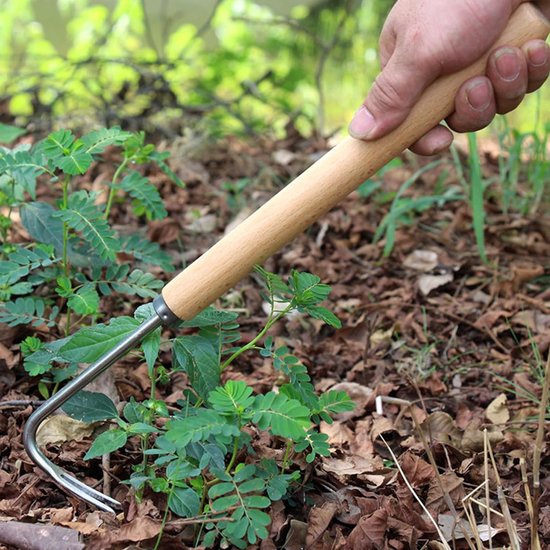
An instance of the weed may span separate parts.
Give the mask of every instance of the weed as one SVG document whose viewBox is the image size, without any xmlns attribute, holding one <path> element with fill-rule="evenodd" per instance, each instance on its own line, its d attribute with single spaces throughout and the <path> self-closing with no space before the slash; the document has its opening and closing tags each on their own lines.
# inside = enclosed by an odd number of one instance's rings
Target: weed
<svg viewBox="0 0 550 550">
<path fill-rule="evenodd" d="M 184 185 L 165 163 L 168 153 L 158 153 L 153 145 L 145 144 L 144 134 L 125 132 L 118 128 L 95 130 L 77 139 L 69 130 L 60 130 L 52 133 L 31 147 L 25 144 L 9 149 L 0 147 L 0 201 L 4 211 L 0 225 L 2 244 L 0 251 L 0 297 L 4 303 L 0 307 L 0 322 L 13 326 L 24 324 L 36 327 L 42 325 L 55 328 L 66 336 L 75 328 L 88 320 L 93 324 L 99 316 L 101 297 L 116 292 L 143 297 L 154 297 L 162 283 L 145 270 L 118 263 L 117 254 L 122 251 L 131 255 L 144 268 L 147 264 L 160 265 L 166 270 L 172 269 L 168 256 L 155 244 L 137 235 L 121 238 L 110 224 L 110 213 L 115 200 L 123 194 L 129 197 L 135 215 L 160 220 L 167 214 L 157 188 L 132 166 L 148 163 L 157 164 L 176 183 Z M 76 364 L 69 362 L 60 369 L 50 369 L 45 358 L 52 357 L 55 346 L 42 345 L 36 337 L 30 337 L 22 347 L 23 353 L 31 353 L 35 360 L 24 362 L 30 375 L 50 375 L 39 385 L 43 397 L 49 395 L 48 385 L 56 385 L 76 370 Z M 101 203 L 99 190 L 90 191 L 77 188 L 77 177 L 86 174 L 108 146 L 119 148 L 122 158 L 110 182 L 105 184 L 106 202 Z M 19 211 L 21 223 L 32 239 L 28 243 L 10 242 L 13 211 Z M 51 203 L 37 200 L 39 186 L 55 197 Z M 2 131 L 10 137 L 21 135 L 13 129 L 11 135 L 5 126 Z"/>
<path fill-rule="evenodd" d="M 67 402 L 63 410 L 73 417 L 88 422 L 107 420 L 117 425 L 96 437 L 84 459 L 91 459 L 124 447 L 130 438 L 137 438 L 144 458 L 136 467 L 129 481 L 139 499 L 146 488 L 167 495 L 167 511 L 186 518 L 201 517 L 203 526 L 197 533 L 197 543 L 207 547 L 232 544 L 242 549 L 267 537 L 270 518 L 265 509 L 288 494 L 292 483 L 300 479 L 299 471 L 293 467 L 295 455 L 304 453 L 306 462 L 312 462 L 316 456 L 329 456 L 328 437 L 315 429 L 322 419 L 330 423 L 332 414 L 353 409 L 353 403 L 344 392 L 332 391 L 317 396 L 306 368 L 286 346 L 276 347 L 272 338 L 265 335 L 275 322 L 294 311 L 306 313 L 335 327 L 339 326 L 338 318 L 320 304 L 327 297 L 331 289 L 312 274 L 293 272 L 286 283 L 277 276 L 258 267 L 265 283 L 265 298 L 269 301 L 271 311 L 265 325 L 249 343 L 238 347 L 233 345 L 240 338 L 235 313 L 209 308 L 183 325 L 198 331 L 171 339 L 173 370 L 186 372 L 190 387 L 174 412 L 169 410 L 164 402 L 154 399 L 154 382 L 150 399 L 142 403 L 129 401 L 120 416 L 114 405 L 105 395 L 82 391 Z M 87 363 L 94 361 L 137 325 L 138 319 L 120 316 L 109 324 L 83 328 L 60 344 L 49 345 L 56 361 Z M 257 395 L 245 382 L 229 380 L 223 385 L 220 377 L 224 369 L 243 353 L 252 350 L 272 360 L 274 366 L 286 380 L 277 390 Z M 258 457 L 251 443 L 251 428 L 269 433 L 284 450 L 280 461 Z M 158 380 L 157 359 L 161 343 L 159 330 L 143 342 L 142 347 L 153 381 Z M 138 309 L 137 317 L 146 316 L 148 305 Z M 37 354 L 42 358 L 43 349 L 26 358 L 30 363 Z"/>
</svg>

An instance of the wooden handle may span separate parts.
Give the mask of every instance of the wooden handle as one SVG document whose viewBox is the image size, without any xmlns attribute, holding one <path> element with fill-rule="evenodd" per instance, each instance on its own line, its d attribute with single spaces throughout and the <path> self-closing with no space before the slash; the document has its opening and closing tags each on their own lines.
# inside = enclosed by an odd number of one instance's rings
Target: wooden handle
<svg viewBox="0 0 550 550">
<path fill-rule="evenodd" d="M 161 292 L 168 307 L 181 319 L 190 319 L 212 303 L 251 271 L 255 264 L 259 264 L 287 244 L 392 159 L 410 146 L 454 110 L 454 100 L 459 87 L 471 77 L 484 74 L 489 53 L 465 70 L 439 79 L 427 89 L 408 117 L 398 128 L 379 140 L 368 142 L 348 138 L 330 151 L 167 284 Z M 512 16 L 507 27 L 494 47 L 506 44 L 520 46 L 530 39 L 545 39 L 550 31 L 550 23 L 539 10 L 530 4 L 523 4 Z"/>
</svg>

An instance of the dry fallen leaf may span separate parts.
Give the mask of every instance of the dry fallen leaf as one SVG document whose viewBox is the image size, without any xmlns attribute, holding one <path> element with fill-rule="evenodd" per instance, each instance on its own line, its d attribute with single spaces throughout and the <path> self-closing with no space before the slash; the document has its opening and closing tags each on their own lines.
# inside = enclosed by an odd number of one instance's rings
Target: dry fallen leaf
<svg viewBox="0 0 550 550">
<path fill-rule="evenodd" d="M 388 519 L 388 512 L 383 509 L 379 509 L 370 515 L 362 517 L 357 525 L 350 534 L 348 538 L 349 550 L 377 550 L 386 547 L 384 543 Z"/>
<path fill-rule="evenodd" d="M 421 292 L 424 296 L 429 295 L 432 291 L 453 281 L 454 277 L 452 273 L 446 273 L 441 275 L 423 275 L 418 278 L 418 285 Z"/>
<path fill-rule="evenodd" d="M 364 457 L 351 455 L 346 455 L 344 459 L 332 458 L 323 458 L 323 469 L 336 475 L 340 476 L 359 475 L 357 474 L 373 473 L 383 469 L 383 463 L 381 457 L 377 456 Z"/>
<path fill-rule="evenodd" d="M 327 528 L 338 510 L 339 506 L 334 502 L 325 502 L 319 507 L 313 507 L 310 512 L 308 519 L 308 523 L 306 539 L 306 544 L 308 547 L 314 544 L 323 534 Z"/>
<path fill-rule="evenodd" d="M 434 251 L 418 249 L 414 251 L 404 259 L 403 264 L 405 267 L 426 273 L 433 271 L 439 263 L 438 254 Z"/>
<path fill-rule="evenodd" d="M 486 410 L 485 414 L 488 420 L 494 424 L 498 425 L 507 423 L 510 419 L 510 413 L 507 407 L 507 396 L 502 393 L 494 399 L 488 406 Z"/>
<path fill-rule="evenodd" d="M 55 415 L 46 419 L 39 428 L 37 434 L 37 440 L 38 446 L 43 446 L 49 443 L 61 443 L 67 441 L 79 441 L 92 435 L 95 426 L 90 424 L 73 419 L 65 415 Z"/>
</svg>

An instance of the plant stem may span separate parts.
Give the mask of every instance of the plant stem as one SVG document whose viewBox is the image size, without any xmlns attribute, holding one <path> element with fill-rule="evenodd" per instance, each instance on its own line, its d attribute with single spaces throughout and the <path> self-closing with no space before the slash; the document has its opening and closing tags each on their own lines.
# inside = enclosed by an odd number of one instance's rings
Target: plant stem
<svg viewBox="0 0 550 550">
<path fill-rule="evenodd" d="M 68 251 L 69 229 L 67 222 L 63 222 L 62 247 L 62 267 L 64 275 L 70 280 L 70 266 L 68 258 Z M 68 209 L 69 188 L 70 182 L 70 176 L 66 175 L 62 183 L 62 209 L 64 210 Z M 67 315 L 65 327 L 65 336 L 70 335 L 71 315 L 71 308 L 67 306 Z"/>
<path fill-rule="evenodd" d="M 286 447 L 281 467 L 281 473 L 284 473 L 288 467 L 288 460 L 292 451 L 293 445 L 292 446 L 292 441 L 288 440 L 286 444 Z"/>
<path fill-rule="evenodd" d="M 275 316 L 273 316 L 273 311 L 271 312 L 269 317 L 264 328 L 260 331 L 256 337 L 247 344 L 237 350 L 222 364 L 220 368 L 220 373 L 235 360 L 239 356 L 243 353 L 254 347 L 257 342 L 261 339 L 274 324 L 288 313 L 295 306 L 291 303 L 282 311 Z"/>
<path fill-rule="evenodd" d="M 239 437 L 236 437 L 233 444 L 233 450 L 231 458 L 229 463 L 226 468 L 226 472 L 229 473 L 233 467 L 234 464 L 236 460 L 238 451 L 238 447 Z"/>
<path fill-rule="evenodd" d="M 106 206 L 104 216 L 105 219 L 108 219 L 116 191 L 116 184 L 119 177 L 122 172 L 129 162 L 129 158 L 125 157 L 123 161 L 116 170 L 114 174 L 110 185 L 110 189 Z"/>
<path fill-rule="evenodd" d="M 169 511 L 169 507 L 168 505 L 170 501 L 170 499 L 173 493 L 174 488 L 172 485 L 172 487 L 169 493 L 168 492 L 168 497 L 165 511 L 163 517 L 160 531 L 156 540 L 155 546 L 154 546 L 153 550 L 158 550 L 160 547 L 160 543 L 163 535 L 167 520 Z"/>
</svg>

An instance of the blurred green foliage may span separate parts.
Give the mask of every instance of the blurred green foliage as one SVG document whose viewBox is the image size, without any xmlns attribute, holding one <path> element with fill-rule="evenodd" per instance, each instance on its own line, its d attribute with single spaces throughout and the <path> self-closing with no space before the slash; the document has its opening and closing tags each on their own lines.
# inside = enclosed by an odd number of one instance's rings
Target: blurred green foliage
<svg viewBox="0 0 550 550">
<path fill-rule="evenodd" d="M 35 14 L 37 3 L 30 0 L 0 0 L 0 86 L 3 111 L 18 116 L 21 123 L 31 122 L 39 129 L 49 130 L 52 119 L 65 127 L 83 126 L 92 121 L 107 126 L 119 124 L 130 130 L 160 130 L 168 135 L 178 133 L 186 126 L 198 126 L 214 135 L 271 130 L 280 134 L 291 120 L 304 133 L 321 128 L 328 129 L 326 88 L 328 78 L 356 96 L 351 100 L 342 90 L 337 102 L 331 101 L 329 117 L 338 110 L 336 120 L 342 121 L 342 110 L 350 114 L 368 85 L 358 82 L 357 74 L 377 73 L 376 45 L 380 27 L 392 2 L 388 0 L 376 1 L 345 0 L 341 2 L 321 2 L 311 7 L 296 4 L 288 15 L 276 15 L 268 8 L 250 0 L 215 0 L 206 10 L 202 24 L 192 24 L 183 20 L 165 22 L 164 32 L 155 38 L 149 1 L 119 0 L 110 7 L 86 0 L 58 0 L 51 17 L 57 17 L 56 26 L 66 42 L 61 49 L 58 38 L 50 39 Z"/>
</svg>

